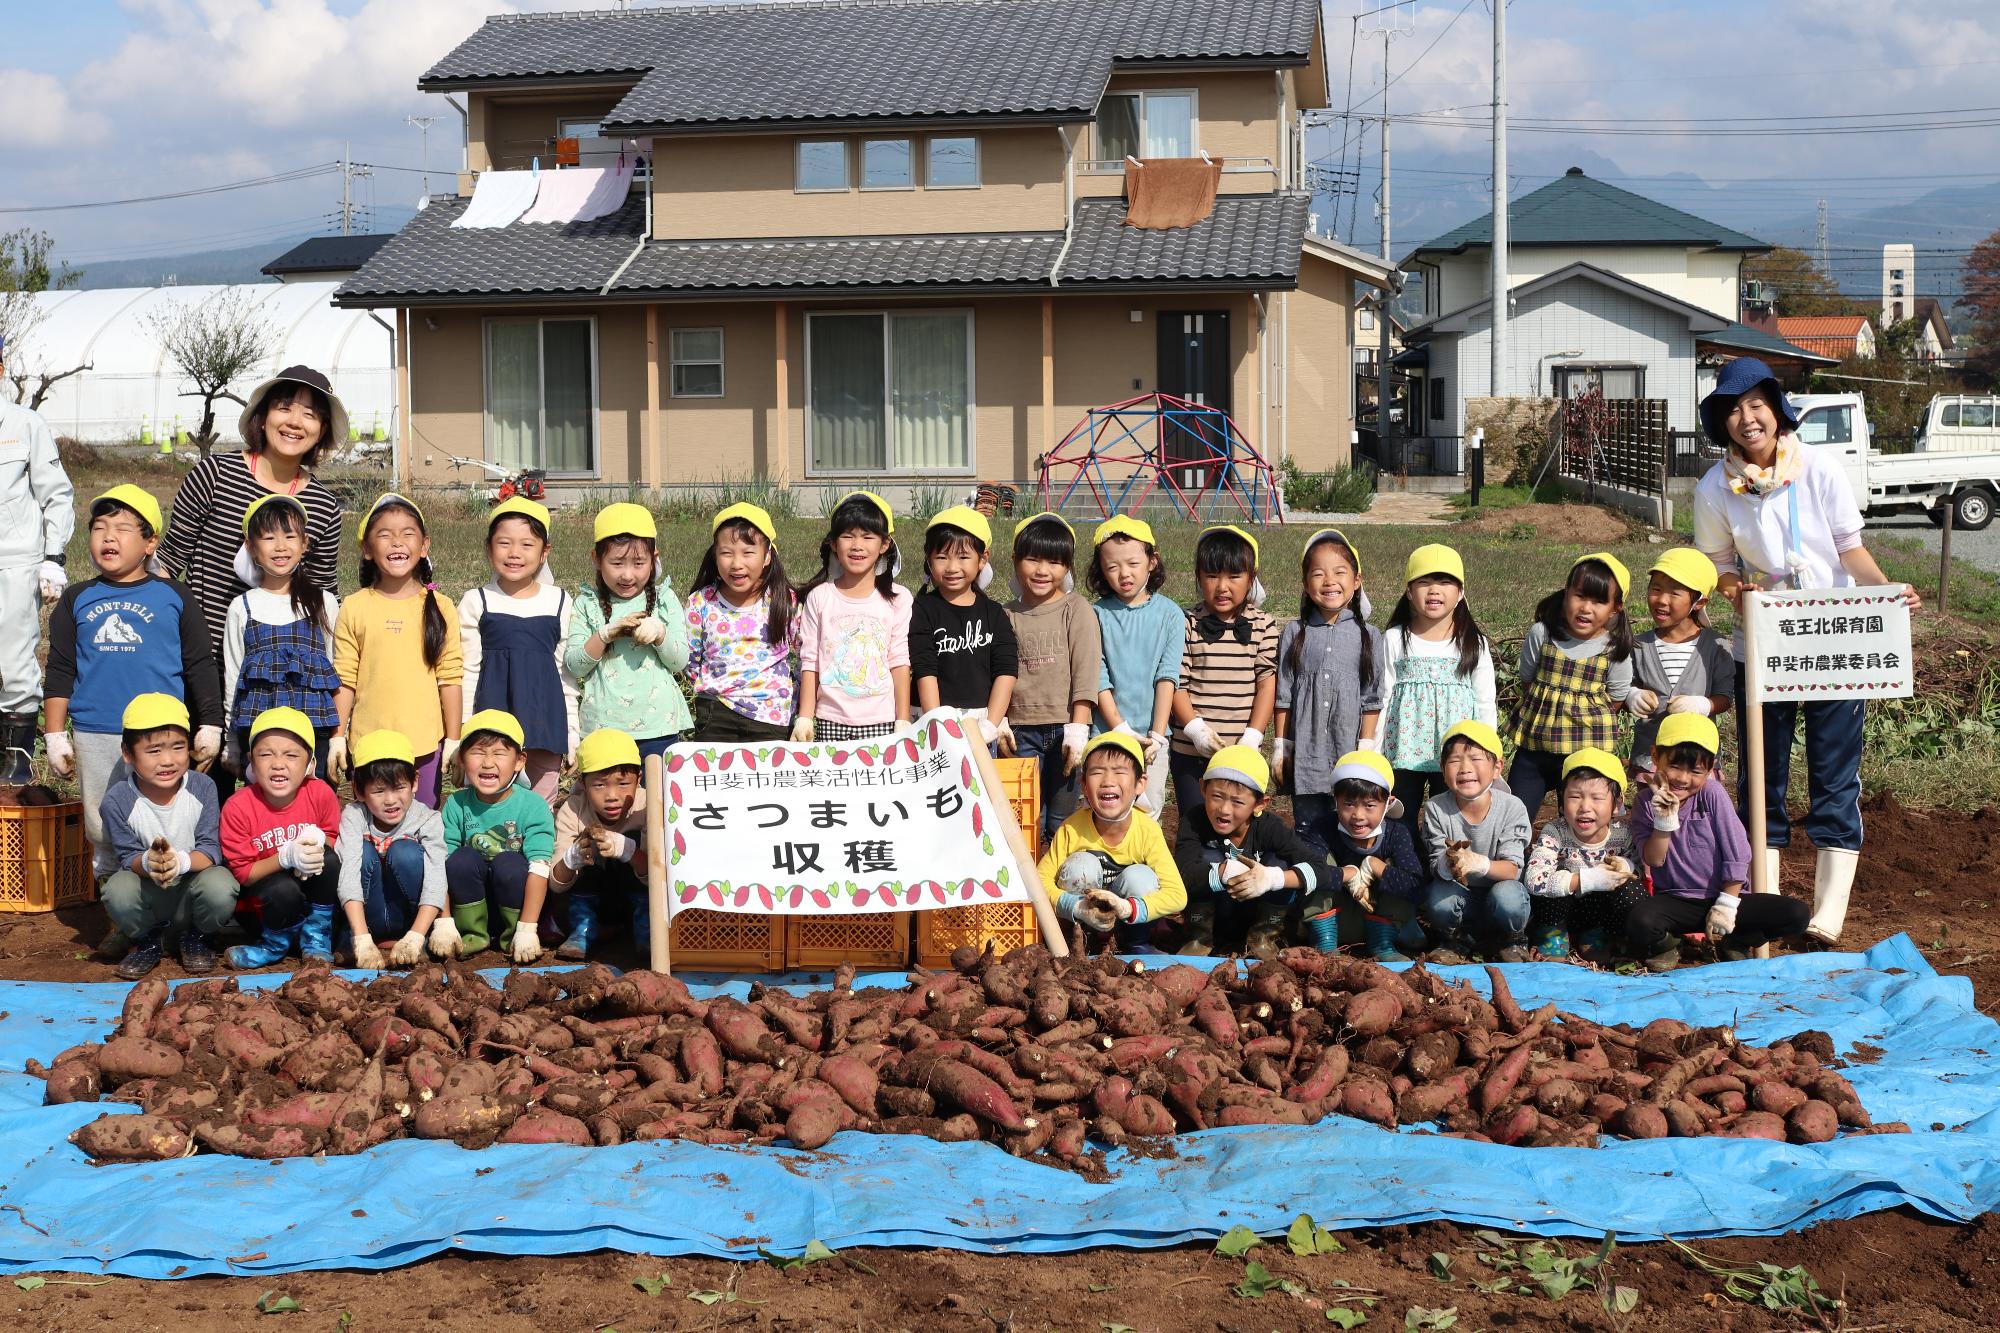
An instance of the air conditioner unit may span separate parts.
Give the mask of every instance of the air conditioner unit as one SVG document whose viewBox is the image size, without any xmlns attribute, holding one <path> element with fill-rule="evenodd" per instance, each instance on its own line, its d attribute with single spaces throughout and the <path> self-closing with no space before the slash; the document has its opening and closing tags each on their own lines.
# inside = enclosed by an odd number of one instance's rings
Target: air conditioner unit
<svg viewBox="0 0 2000 1333">
<path fill-rule="evenodd" d="M 1743 283 L 1743 296 L 1744 300 L 1755 303 L 1764 301 L 1766 284 L 1756 279 Z"/>
</svg>

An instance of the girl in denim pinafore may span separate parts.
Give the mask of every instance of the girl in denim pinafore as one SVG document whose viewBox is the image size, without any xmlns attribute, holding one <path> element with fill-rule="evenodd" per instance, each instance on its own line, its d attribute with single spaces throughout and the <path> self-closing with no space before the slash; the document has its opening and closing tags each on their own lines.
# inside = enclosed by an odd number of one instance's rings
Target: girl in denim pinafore
<svg viewBox="0 0 2000 1333">
<path fill-rule="evenodd" d="M 314 755 L 317 773 L 326 773 L 326 740 L 338 725 L 334 699 L 340 683 L 330 655 L 338 600 L 304 572 L 310 544 L 306 511 L 293 497 L 272 493 L 250 506 L 243 521 L 244 545 L 236 560 L 237 575 L 251 586 L 228 607 L 224 632 L 224 696 L 229 726 L 223 762 L 230 772 L 241 772 L 251 722 L 266 709 L 289 706 L 305 714 L 320 737 Z"/>
<path fill-rule="evenodd" d="M 1612 750 L 1616 739 L 1616 711 L 1631 690 L 1633 637 L 1625 607 L 1630 578 L 1625 566 L 1608 552 L 1595 552 L 1578 558 L 1572 565 L 1564 587 L 1543 598 L 1522 648 L 1520 663 L 1521 692 L 1509 737 L 1519 746 L 1507 776 L 1508 786 L 1534 819 L 1545 795 L 1559 783 L 1564 758 L 1585 748 Z"/>
<path fill-rule="evenodd" d="M 565 757 L 574 752 L 576 733 L 576 685 L 562 662 L 573 603 L 568 595 L 545 577 L 549 547 L 547 509 L 534 502 L 515 496 L 495 507 L 489 518 L 488 553 L 495 575 L 484 587 L 465 594 L 459 604 L 465 678 L 462 694 L 465 717 L 489 708 L 512 714 L 523 727 L 526 783 L 553 806 Z"/>
</svg>

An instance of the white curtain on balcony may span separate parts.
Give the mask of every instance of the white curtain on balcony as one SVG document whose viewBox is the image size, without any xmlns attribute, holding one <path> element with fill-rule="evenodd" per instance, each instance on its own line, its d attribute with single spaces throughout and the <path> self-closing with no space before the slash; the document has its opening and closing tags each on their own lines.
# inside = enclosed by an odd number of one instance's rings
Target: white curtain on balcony
<svg viewBox="0 0 2000 1333">
<path fill-rule="evenodd" d="M 537 441 L 540 413 L 540 334 L 538 320 L 494 320 L 488 324 L 487 365 L 488 459 L 510 469 L 539 466 Z"/>
<path fill-rule="evenodd" d="M 903 470 L 962 469 L 972 464 L 968 448 L 970 397 L 968 362 L 969 319 L 961 314 L 901 315 L 892 318 L 894 434 L 890 467 Z"/>
</svg>

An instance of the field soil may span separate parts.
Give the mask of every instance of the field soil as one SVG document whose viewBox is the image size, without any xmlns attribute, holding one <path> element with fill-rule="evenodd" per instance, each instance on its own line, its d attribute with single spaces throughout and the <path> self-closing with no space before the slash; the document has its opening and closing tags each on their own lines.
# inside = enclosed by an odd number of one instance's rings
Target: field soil
<svg viewBox="0 0 2000 1333">
<path fill-rule="evenodd" d="M 1459 526 L 1464 529 L 1489 535 L 1501 535 L 1520 530 L 1521 524 L 1529 525 L 1539 543 L 1601 545 L 1621 543 L 1631 539 L 1634 525 L 1614 511 L 1596 505 L 1531 503 L 1495 510 L 1467 520 Z"/>
<path fill-rule="evenodd" d="M 1482 1293 L 1470 1279 L 1491 1283 L 1496 1271 L 1476 1257 L 1500 1252 L 1470 1229 L 1444 1224 L 1342 1232 L 1343 1252 L 1302 1259 L 1269 1242 L 1249 1255 L 1300 1291 L 1240 1296 L 1244 1263 L 1213 1254 L 1211 1245 L 1064 1255 L 981 1255 L 935 1250 L 852 1251 L 787 1273 L 770 1265 L 599 1253 L 563 1258 L 487 1258 L 457 1252 L 390 1271 L 71 1285 L 55 1280 L 29 1290 L 0 1286 L 11 1327 L 201 1330 L 255 1323 L 259 1298 L 297 1301 L 298 1311 L 273 1326 L 360 1330 L 478 1326 L 483 1330 L 820 1329 L 1107 1333 L 1118 1330 L 1329 1330 L 1331 1308 L 1366 1314 L 1369 1333 L 1431 1328 L 1737 1330 L 1814 1327 L 1860 1330 L 1989 1330 L 2000 1326 L 2000 1214 L 1960 1227 L 1897 1211 L 1819 1226 L 1791 1236 L 1702 1241 L 1694 1247 L 1713 1264 L 1742 1269 L 1802 1267 L 1843 1308 L 1814 1317 L 1768 1310 L 1725 1294 L 1723 1281 L 1665 1243 L 1621 1247 L 1600 1271 L 1602 1285 L 1636 1290 L 1639 1304 L 1629 1315 L 1608 1313 L 1597 1291 L 1578 1289 L 1557 1303 L 1542 1294 Z M 1983 1013 L 2000 1005 L 2000 812 L 1913 814 L 1878 796 L 1868 801 L 1869 840 L 1845 938 L 1856 947 L 1907 930 L 1941 973 L 1969 976 Z M 0 917 L 0 979 L 110 981 L 109 967 L 90 953 L 105 930 L 101 914 L 93 906 L 50 915 Z M 1784 858 L 1784 889 L 1810 894 L 1811 849 L 1797 846 Z M 673 1282 L 653 1296 L 633 1284 L 665 1275 Z M 0 1208 L 0 1231 L 32 1221 Z M 1435 1277 L 1433 1255 L 1447 1256 L 1452 1280 Z M 1594 1248 L 1573 1241 L 1560 1247 L 1573 1258 Z M 81 1272 L 68 1281 L 104 1281 Z"/>
</svg>

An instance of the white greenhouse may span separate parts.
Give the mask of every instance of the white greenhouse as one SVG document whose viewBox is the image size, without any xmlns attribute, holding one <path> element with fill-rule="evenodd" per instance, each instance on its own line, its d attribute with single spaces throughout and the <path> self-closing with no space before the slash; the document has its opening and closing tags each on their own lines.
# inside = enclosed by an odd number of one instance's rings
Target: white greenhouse
<svg viewBox="0 0 2000 1333">
<path fill-rule="evenodd" d="M 176 428 L 191 429 L 199 423 L 200 399 L 181 396 L 193 388 L 166 359 L 153 328 L 156 315 L 233 293 L 250 303 L 256 317 L 274 326 L 278 337 L 270 360 L 231 388 L 243 394 L 273 370 L 302 363 L 326 373 L 349 410 L 352 425 L 365 438 L 380 430 L 385 440 L 395 434 L 395 380 L 392 332 L 367 311 L 333 308 L 334 282 L 273 282 L 235 286 L 180 286 L 43 292 L 35 296 L 44 316 L 20 349 L 9 348 L 10 371 L 32 369 L 48 373 L 87 363 L 90 368 L 55 385 L 39 409 L 56 433 L 88 443 L 115 443 L 136 440 L 149 433 L 170 439 Z M 233 440 L 238 406 L 220 399 L 215 410 L 221 439 Z"/>
</svg>

